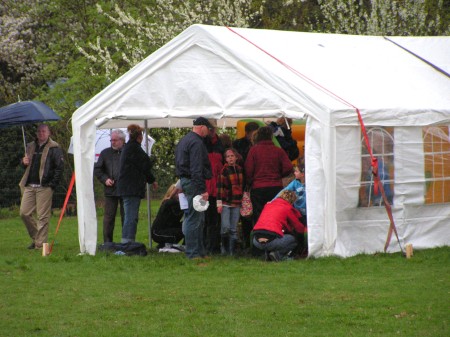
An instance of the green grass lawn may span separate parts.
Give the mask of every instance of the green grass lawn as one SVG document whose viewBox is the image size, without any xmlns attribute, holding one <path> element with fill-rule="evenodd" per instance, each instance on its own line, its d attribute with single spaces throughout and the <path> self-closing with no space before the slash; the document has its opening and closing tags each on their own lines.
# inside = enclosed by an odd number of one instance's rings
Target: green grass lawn
<svg viewBox="0 0 450 337">
<path fill-rule="evenodd" d="M 30 242 L 24 226 L 18 217 L 0 220 L 0 336 L 261 336 L 450 336 L 449 322 L 450 304 L 450 247 L 419 251 L 415 249 L 413 258 L 407 259 L 398 254 L 363 255 L 345 259 L 333 257 L 270 263 L 250 258 L 213 257 L 209 260 L 188 261 L 182 254 L 162 254 L 151 251 L 147 257 L 133 257 L 110 255 L 99 253 L 95 256 L 79 256 L 77 224 L 75 216 L 64 218 L 51 255 L 43 258 L 41 252 L 25 249 Z M 148 237 L 145 214 L 141 216 L 137 241 L 147 243 Z M 53 238 L 58 218 L 55 214 L 51 221 L 50 242 Z"/>
</svg>

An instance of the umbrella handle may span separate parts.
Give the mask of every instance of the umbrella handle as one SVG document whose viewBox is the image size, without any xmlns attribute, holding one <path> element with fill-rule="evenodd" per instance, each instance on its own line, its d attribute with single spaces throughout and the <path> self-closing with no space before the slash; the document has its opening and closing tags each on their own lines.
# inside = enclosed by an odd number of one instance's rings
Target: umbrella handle
<svg viewBox="0 0 450 337">
<path fill-rule="evenodd" d="M 26 142 L 24 130 L 24 128 L 22 125 L 23 142 L 24 146 L 24 150 L 25 156 L 27 155 L 26 150 Z"/>
</svg>

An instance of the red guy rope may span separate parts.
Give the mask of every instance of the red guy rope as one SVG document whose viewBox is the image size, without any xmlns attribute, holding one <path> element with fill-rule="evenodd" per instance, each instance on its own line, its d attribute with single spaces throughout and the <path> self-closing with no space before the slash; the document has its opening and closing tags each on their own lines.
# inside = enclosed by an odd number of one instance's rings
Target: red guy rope
<svg viewBox="0 0 450 337">
<path fill-rule="evenodd" d="M 49 254 L 53 253 L 52 252 L 54 243 L 56 239 L 57 234 L 59 230 L 60 226 L 63 216 L 64 216 L 68 201 L 70 197 L 75 181 L 75 172 L 73 172 L 71 180 L 69 186 L 64 203 L 61 211 L 60 216 L 57 227 L 55 233 L 54 237 L 49 250 Z"/>
</svg>

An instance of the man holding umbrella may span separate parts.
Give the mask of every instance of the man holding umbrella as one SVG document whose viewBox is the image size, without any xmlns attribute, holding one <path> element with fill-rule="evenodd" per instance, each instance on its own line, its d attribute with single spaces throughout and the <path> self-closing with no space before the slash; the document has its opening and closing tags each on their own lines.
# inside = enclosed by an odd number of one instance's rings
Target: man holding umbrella
<svg viewBox="0 0 450 337">
<path fill-rule="evenodd" d="M 20 209 L 20 215 L 27 229 L 32 242 L 28 249 L 42 249 L 43 243 L 47 242 L 48 236 L 48 226 L 51 213 L 52 200 L 53 192 L 62 177 L 64 164 L 63 157 L 63 152 L 58 143 L 57 143 L 50 138 L 50 130 L 48 125 L 40 124 L 37 130 L 37 137 L 35 141 L 27 144 L 26 155 L 22 160 L 22 164 L 26 169 L 19 185 L 21 189 L 22 197 Z M 32 216 L 36 211 L 37 219 Z"/>
</svg>

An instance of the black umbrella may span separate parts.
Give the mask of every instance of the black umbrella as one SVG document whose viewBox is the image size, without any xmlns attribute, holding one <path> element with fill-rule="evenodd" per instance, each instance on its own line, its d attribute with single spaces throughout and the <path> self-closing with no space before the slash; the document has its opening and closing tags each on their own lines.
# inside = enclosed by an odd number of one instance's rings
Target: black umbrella
<svg viewBox="0 0 450 337">
<path fill-rule="evenodd" d="M 3 128 L 18 125 L 22 125 L 22 130 L 25 150 L 26 152 L 26 143 L 23 125 L 33 123 L 48 121 L 56 121 L 61 119 L 52 109 L 42 102 L 36 101 L 24 101 L 11 104 L 7 106 L 0 108 L 0 128 Z"/>
</svg>

